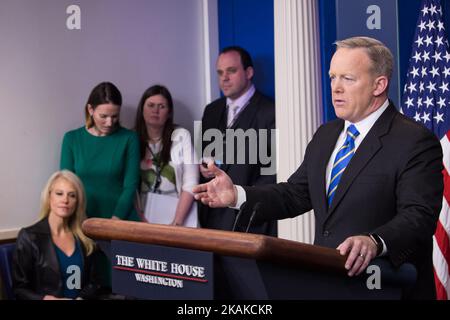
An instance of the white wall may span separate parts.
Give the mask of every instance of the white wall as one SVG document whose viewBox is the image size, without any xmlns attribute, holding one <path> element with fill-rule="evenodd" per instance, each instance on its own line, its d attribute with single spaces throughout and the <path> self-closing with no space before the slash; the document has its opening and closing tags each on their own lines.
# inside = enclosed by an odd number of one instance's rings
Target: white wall
<svg viewBox="0 0 450 320">
<path fill-rule="evenodd" d="M 123 94 L 122 123 L 125 127 L 132 127 L 136 106 L 141 94 L 150 85 L 160 83 L 166 85 L 174 97 L 176 122 L 192 130 L 194 120 L 199 120 L 205 104 L 218 96 L 218 89 L 209 87 L 214 82 L 206 77 L 208 64 L 217 54 L 217 41 L 205 40 L 204 25 L 210 23 L 209 30 L 217 31 L 216 2 L 205 0 L 79 0 L 75 1 L 59 0 L 0 0 L 0 107 L 2 111 L 0 123 L 0 239 L 10 235 L 19 228 L 33 223 L 37 218 L 40 191 L 51 173 L 58 169 L 61 143 L 64 132 L 84 124 L 83 107 L 92 88 L 101 81 L 113 81 Z M 75 3 L 81 7 L 81 30 L 69 30 L 65 27 L 68 15 L 65 8 Z M 210 50 L 204 50 L 205 43 L 210 46 Z M 206 7 L 209 14 L 202 14 Z M 210 52 L 212 57 L 204 56 Z"/>
</svg>

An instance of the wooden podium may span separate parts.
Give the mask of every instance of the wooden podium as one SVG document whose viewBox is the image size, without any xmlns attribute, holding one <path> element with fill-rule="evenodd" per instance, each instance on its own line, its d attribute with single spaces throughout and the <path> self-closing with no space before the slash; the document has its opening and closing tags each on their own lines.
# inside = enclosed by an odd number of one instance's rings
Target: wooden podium
<svg viewBox="0 0 450 320">
<path fill-rule="evenodd" d="M 178 227 L 108 219 L 92 218 L 83 222 L 83 232 L 94 240 L 108 241 L 119 240 L 140 244 L 146 244 L 208 252 L 214 255 L 214 299 L 362 299 L 400 299 L 403 289 L 415 283 L 416 271 L 412 265 L 406 264 L 397 269 L 393 268 L 387 259 L 379 258 L 372 261 L 367 270 L 357 277 L 347 277 L 344 265 L 346 257 L 342 256 L 334 249 L 301 243 L 262 235 L 205 229 Z"/>
</svg>

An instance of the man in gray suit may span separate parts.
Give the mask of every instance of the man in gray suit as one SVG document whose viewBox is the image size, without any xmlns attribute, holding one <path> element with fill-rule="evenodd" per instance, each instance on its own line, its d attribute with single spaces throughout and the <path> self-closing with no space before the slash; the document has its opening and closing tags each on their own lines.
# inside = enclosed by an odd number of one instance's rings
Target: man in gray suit
<svg viewBox="0 0 450 320">
<path fill-rule="evenodd" d="M 265 173 L 264 168 L 274 164 L 262 162 L 260 149 L 262 142 L 260 134 L 266 134 L 265 150 L 271 159 L 275 157 L 271 144 L 271 131 L 275 125 L 275 107 L 273 101 L 266 97 L 256 89 L 252 82 L 254 71 L 253 63 L 250 55 L 244 48 L 233 46 L 222 49 L 216 64 L 220 88 L 225 96 L 214 101 L 205 108 L 202 120 L 203 154 L 205 158 L 205 165 L 199 165 L 203 182 L 209 181 L 213 176 L 211 171 L 205 166 L 208 161 L 215 160 L 231 179 L 236 184 L 252 186 L 276 182 L 275 171 L 270 174 Z M 199 219 L 202 227 L 211 229 L 232 230 L 237 217 L 238 210 L 230 208 L 210 208 L 200 204 L 199 209 Z M 276 221 L 271 221 L 255 224 L 250 226 L 249 232 L 271 235 L 276 235 Z M 205 135 L 210 129 L 220 133 L 221 147 L 206 155 L 210 142 L 205 140 Z M 249 221 L 244 219 L 239 219 L 240 224 L 236 230 L 245 231 Z M 240 145 L 237 136 L 247 134 L 247 135 Z M 251 142 L 251 137 L 257 137 Z"/>
<path fill-rule="evenodd" d="M 426 128 L 399 113 L 388 98 L 388 89 L 393 67 L 393 56 L 387 47 L 375 39 L 364 37 L 356 37 L 336 42 L 337 49 L 332 59 L 329 72 L 334 108 L 338 119 L 323 125 L 318 129 L 306 150 L 303 162 L 296 172 L 284 183 L 258 187 L 242 187 L 234 185 L 224 173 L 212 164 L 208 167 L 215 177 L 210 183 L 199 185 L 194 190 L 197 199 L 212 207 L 232 206 L 238 208 L 243 201 L 252 204 L 260 201 L 261 207 L 257 220 L 290 218 L 313 209 L 316 219 L 315 244 L 335 248 L 343 255 L 347 255 L 345 266 L 349 276 L 357 275 L 364 271 L 372 259 L 378 256 L 384 256 L 396 267 L 406 262 L 412 263 L 416 267 L 418 276 L 415 286 L 403 296 L 407 298 L 435 299 L 435 290 L 432 266 L 432 239 L 441 207 L 443 190 L 442 161 L 442 150 L 438 139 Z"/>
</svg>

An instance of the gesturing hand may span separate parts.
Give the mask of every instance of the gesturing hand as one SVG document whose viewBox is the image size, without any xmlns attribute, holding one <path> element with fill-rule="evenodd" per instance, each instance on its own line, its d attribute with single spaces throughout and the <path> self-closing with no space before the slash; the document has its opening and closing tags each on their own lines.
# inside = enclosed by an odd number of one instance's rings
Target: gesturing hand
<svg viewBox="0 0 450 320">
<path fill-rule="evenodd" d="M 237 199 L 237 192 L 235 187 L 232 181 L 228 175 L 223 171 L 216 167 L 214 163 L 210 162 L 208 165 L 208 171 L 214 175 L 213 179 L 207 183 L 195 186 L 193 189 L 195 199 L 200 201 L 204 204 L 214 208 L 221 207 L 235 206 Z"/>
</svg>

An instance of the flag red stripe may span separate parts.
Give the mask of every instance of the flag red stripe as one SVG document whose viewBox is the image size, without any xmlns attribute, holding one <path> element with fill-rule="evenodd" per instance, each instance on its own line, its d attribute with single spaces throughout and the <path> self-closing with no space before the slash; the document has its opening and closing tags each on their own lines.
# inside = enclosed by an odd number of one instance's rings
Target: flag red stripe
<svg viewBox="0 0 450 320">
<path fill-rule="evenodd" d="M 450 239 L 448 234 L 440 220 L 438 220 L 435 235 L 436 243 L 439 248 L 447 266 L 447 270 L 450 270 Z M 446 289 L 439 279 L 437 275 L 436 270 L 434 270 L 435 283 L 436 289 L 436 295 L 438 300 L 448 300 L 448 297 Z M 444 184 L 444 197 L 449 204 L 450 202 L 450 176 L 445 168 L 442 172 L 443 176 Z M 447 132 L 447 138 L 450 132 Z M 435 264 L 434 268 L 438 267 Z M 447 152 L 446 150 L 443 152 Z"/>
<path fill-rule="evenodd" d="M 444 196 L 448 203 L 450 204 L 450 177 L 446 169 L 444 167 L 444 170 L 442 171 L 444 183 Z"/>
<path fill-rule="evenodd" d="M 445 289 L 437 276 L 435 269 L 434 272 L 435 283 L 436 289 L 436 296 L 438 300 L 448 300 L 447 293 Z"/>
<path fill-rule="evenodd" d="M 437 244 L 448 266 L 450 266 L 450 240 L 449 236 L 446 231 L 442 225 L 440 221 L 438 221 L 436 230 L 435 235 Z"/>
</svg>

